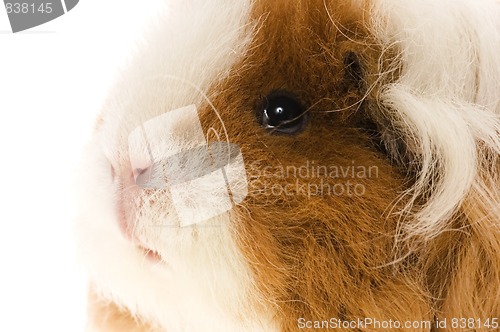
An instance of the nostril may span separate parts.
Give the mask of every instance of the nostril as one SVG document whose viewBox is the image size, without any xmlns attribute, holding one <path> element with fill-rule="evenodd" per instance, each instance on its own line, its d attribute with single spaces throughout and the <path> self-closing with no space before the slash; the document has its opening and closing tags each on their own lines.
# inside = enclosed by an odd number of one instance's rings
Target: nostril
<svg viewBox="0 0 500 332">
<path fill-rule="evenodd" d="M 134 169 L 133 174 L 135 182 L 138 186 L 144 186 L 151 181 L 151 179 L 152 167 L 150 166 L 146 168 L 138 168 Z"/>
</svg>

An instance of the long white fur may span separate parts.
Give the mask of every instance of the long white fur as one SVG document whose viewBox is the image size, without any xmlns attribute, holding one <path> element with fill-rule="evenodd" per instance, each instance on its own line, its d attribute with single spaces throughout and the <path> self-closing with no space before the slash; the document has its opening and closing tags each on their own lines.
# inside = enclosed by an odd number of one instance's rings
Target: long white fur
<svg viewBox="0 0 500 332">
<path fill-rule="evenodd" d="M 390 0 L 376 0 L 371 11 L 374 34 L 385 47 L 393 47 L 397 50 L 403 69 L 399 80 L 384 87 L 379 97 L 385 113 L 396 129 L 395 136 L 401 136 L 406 141 L 412 155 L 411 161 L 419 164 L 417 182 L 407 193 L 412 198 L 406 209 L 408 213 L 419 196 L 428 195 L 427 203 L 416 211 L 405 228 L 412 235 L 434 236 L 447 227 L 451 216 L 473 187 L 488 192 L 494 189 L 483 184 L 479 173 L 485 165 L 494 166 L 498 159 L 486 161 L 485 155 L 498 156 L 500 149 L 500 2 L 493 0 L 426 0 L 412 1 Z M 499 202 L 491 197 L 484 197 L 494 213 L 500 217 Z"/>
</svg>

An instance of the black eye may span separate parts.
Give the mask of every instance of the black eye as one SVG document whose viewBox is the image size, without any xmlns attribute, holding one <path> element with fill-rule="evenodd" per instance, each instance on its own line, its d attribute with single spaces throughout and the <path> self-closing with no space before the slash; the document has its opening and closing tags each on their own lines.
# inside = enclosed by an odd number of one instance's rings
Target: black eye
<svg viewBox="0 0 500 332">
<path fill-rule="evenodd" d="M 306 118 L 305 109 L 299 101 L 289 93 L 283 92 L 273 92 L 264 99 L 262 110 L 261 124 L 266 128 L 274 132 L 289 134 L 294 134 L 303 129 L 307 119 Z"/>
</svg>

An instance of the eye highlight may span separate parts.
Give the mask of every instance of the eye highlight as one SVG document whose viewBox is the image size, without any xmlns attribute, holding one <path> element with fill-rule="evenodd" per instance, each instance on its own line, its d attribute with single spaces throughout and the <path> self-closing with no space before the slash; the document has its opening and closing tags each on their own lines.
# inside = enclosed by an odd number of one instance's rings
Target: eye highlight
<svg viewBox="0 0 500 332">
<path fill-rule="evenodd" d="M 296 97 L 289 93 L 284 91 L 277 91 L 268 95 L 264 100 L 260 112 L 260 121 L 262 126 L 274 133 L 274 132 L 286 134 L 295 134 L 305 127 L 307 120 L 304 106 L 300 103 Z"/>
</svg>

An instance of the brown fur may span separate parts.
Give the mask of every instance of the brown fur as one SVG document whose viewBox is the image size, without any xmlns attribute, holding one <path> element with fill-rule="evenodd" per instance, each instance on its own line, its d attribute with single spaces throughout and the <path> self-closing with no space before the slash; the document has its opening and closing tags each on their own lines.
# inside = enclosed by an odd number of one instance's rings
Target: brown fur
<svg viewBox="0 0 500 332">
<path fill-rule="evenodd" d="M 139 321 L 133 317 L 131 315 L 126 309 L 120 308 L 115 304 L 109 301 L 104 300 L 98 296 L 92 289 L 89 293 L 89 301 L 88 305 L 89 311 L 89 320 L 88 324 L 97 331 L 110 332 L 159 332 L 158 330 L 154 330 L 151 326 Z"/>
<path fill-rule="evenodd" d="M 301 166 L 308 160 L 319 165 L 350 166 L 353 160 L 360 165 L 377 167 L 380 173 L 377 179 L 355 179 L 368 189 L 363 197 L 326 195 L 310 197 L 298 194 L 293 196 L 260 195 L 250 180 L 250 194 L 242 209 L 238 210 L 237 236 L 259 283 L 259 288 L 268 302 L 274 305 L 284 331 L 297 331 L 297 319 L 320 320 L 336 317 L 347 320 L 370 316 L 381 320 L 432 320 L 433 313 L 424 281 L 410 260 L 391 265 L 397 219 L 387 213 L 405 187 L 405 179 L 374 146 L 372 139 L 363 126 L 369 110 L 365 104 L 357 104 L 365 95 L 369 77 L 361 88 L 346 79 L 345 57 L 351 51 L 361 59 L 365 77 L 375 74 L 380 52 L 366 31 L 360 9 L 341 3 L 328 2 L 328 10 L 334 23 L 330 19 L 322 1 L 260 1 L 255 8 L 255 17 L 262 23 L 250 54 L 234 71 L 235 75 L 217 89 L 225 92 L 216 96 L 217 106 L 221 111 L 242 110 L 231 116 L 241 119 L 238 123 L 225 121 L 232 141 L 241 144 L 246 162 L 260 160 L 260 166 Z M 258 126 L 253 112 L 255 100 L 277 88 L 296 93 L 309 108 L 310 124 L 300 135 L 288 137 L 270 134 Z M 267 182 L 282 185 L 293 184 L 296 178 L 273 178 Z M 299 179 L 304 185 L 319 179 Z M 328 179 L 333 186 L 340 180 Z M 248 169 L 249 178 L 256 170 Z"/>
<path fill-rule="evenodd" d="M 363 197 L 351 197 L 328 195 L 313 197 L 258 194 L 262 187 L 253 187 L 243 207 L 236 212 L 238 222 L 235 231 L 267 301 L 275 306 L 284 331 L 296 331 L 298 318 L 321 320 L 336 317 L 346 320 L 369 317 L 385 320 L 433 321 L 434 317 L 445 318 L 461 317 L 486 319 L 499 316 L 500 256 L 500 236 L 489 213 L 476 196 L 468 199 L 456 217 L 456 230 L 449 230 L 431 241 L 415 240 L 395 243 L 400 217 L 391 213 L 401 207 L 396 204 L 402 191 L 412 183 L 411 179 L 375 147 L 372 139 L 363 128 L 368 118 L 377 119 L 376 89 L 367 90 L 378 76 L 381 51 L 368 33 L 363 11 L 344 2 L 303 1 L 258 1 L 253 15 L 261 24 L 249 56 L 234 69 L 234 75 L 216 88 L 215 106 L 221 111 L 232 142 L 242 144 L 245 161 L 259 161 L 259 166 L 301 166 L 307 160 L 323 165 L 349 165 L 353 159 L 358 165 L 375 166 L 381 171 L 378 179 L 355 179 L 368 189 Z M 255 115 L 250 110 L 255 109 L 255 100 L 277 88 L 295 93 L 309 107 L 310 125 L 299 135 L 290 137 L 271 135 L 256 125 Z M 365 83 L 359 87 L 346 80 L 344 60 L 348 52 L 353 52 L 361 59 Z M 266 178 L 273 185 L 287 186 L 297 178 Z M 301 179 L 305 183 L 317 183 L 318 179 Z M 390 54 L 385 54 L 382 60 L 390 61 Z M 361 104 L 355 104 L 366 95 L 367 99 Z M 250 179 L 255 170 L 247 169 Z M 402 252 L 409 254 L 398 261 Z M 394 251 L 395 245 L 404 247 Z"/>
</svg>

